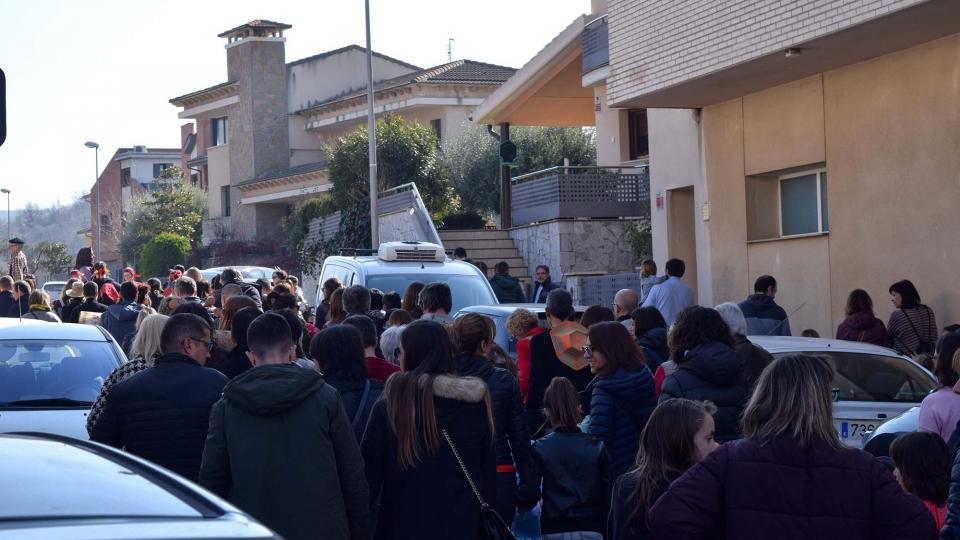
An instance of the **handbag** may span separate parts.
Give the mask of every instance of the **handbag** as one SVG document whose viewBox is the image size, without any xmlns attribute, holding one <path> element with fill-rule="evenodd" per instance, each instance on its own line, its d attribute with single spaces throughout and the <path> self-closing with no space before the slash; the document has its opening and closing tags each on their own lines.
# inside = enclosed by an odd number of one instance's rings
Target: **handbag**
<svg viewBox="0 0 960 540">
<path fill-rule="evenodd" d="M 453 442 L 446 430 L 442 429 L 441 431 L 456 459 L 466 479 L 480 504 L 481 510 L 481 530 L 483 537 L 489 540 L 516 540 L 510 529 L 495 510 L 490 507 L 482 498 L 472 478 L 466 468 Z"/>
</svg>

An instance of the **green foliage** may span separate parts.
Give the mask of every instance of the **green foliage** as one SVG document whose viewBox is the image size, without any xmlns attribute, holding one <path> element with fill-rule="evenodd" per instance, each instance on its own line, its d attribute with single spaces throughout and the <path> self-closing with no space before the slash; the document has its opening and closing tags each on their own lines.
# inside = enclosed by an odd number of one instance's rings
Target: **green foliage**
<svg viewBox="0 0 960 540">
<path fill-rule="evenodd" d="M 160 189 L 136 199 L 133 203 L 127 215 L 120 246 L 122 257 L 128 261 L 140 260 L 145 244 L 160 234 L 167 233 L 188 238 L 193 249 L 201 248 L 201 223 L 206 206 L 205 193 L 200 189 L 182 182 L 183 172 L 179 167 L 170 167 L 162 172 L 157 181 Z"/>
<path fill-rule="evenodd" d="M 48 242 L 44 241 L 37 244 L 33 251 L 34 258 L 32 266 L 35 269 L 51 277 L 66 273 L 71 269 L 73 260 L 65 244 L 60 242 Z"/>
<path fill-rule="evenodd" d="M 381 191 L 412 182 L 416 184 L 427 208 L 435 219 L 440 219 L 449 212 L 456 210 L 457 204 L 449 178 L 449 173 L 439 156 L 436 138 L 431 128 L 418 123 L 407 125 L 400 116 L 389 114 L 376 121 L 378 176 L 378 184 Z M 329 149 L 328 162 L 330 179 L 333 185 L 332 200 L 339 210 L 361 201 L 368 200 L 369 184 L 368 138 L 366 128 L 361 128 L 342 137 Z"/>
<path fill-rule="evenodd" d="M 497 140 L 489 135 L 482 125 L 465 132 L 461 137 L 444 148 L 444 161 L 450 170 L 454 190 L 461 202 L 463 210 L 479 213 L 483 215 L 500 214 L 499 160 Z M 515 176 L 563 165 L 566 157 L 572 166 L 583 166 L 594 165 L 596 161 L 596 149 L 595 130 L 572 127 L 517 127 L 511 129 L 511 139 L 517 146 L 516 169 L 512 170 Z"/>
<path fill-rule="evenodd" d="M 487 220 L 482 216 L 474 212 L 465 212 L 461 213 L 451 214 L 445 217 L 442 224 L 443 230 L 469 230 L 482 229 L 487 225 Z"/>
<path fill-rule="evenodd" d="M 175 265 L 185 263 L 191 251 L 191 244 L 189 239 L 180 235 L 165 232 L 159 234 L 144 245 L 142 251 L 140 261 L 140 269 L 143 275 L 148 277 L 166 275 L 167 271 Z"/>
<path fill-rule="evenodd" d="M 288 230 L 288 244 L 291 250 L 295 252 L 299 251 L 309 231 L 310 224 L 313 219 L 330 215 L 336 211 L 333 205 L 332 200 L 327 194 L 316 197 L 310 198 L 304 201 L 296 208 L 287 224 Z"/>
<path fill-rule="evenodd" d="M 639 261 L 652 257 L 652 232 L 650 211 L 648 206 L 642 216 L 636 221 L 630 221 L 625 224 L 625 228 L 627 239 L 630 244 L 636 260 Z"/>
</svg>

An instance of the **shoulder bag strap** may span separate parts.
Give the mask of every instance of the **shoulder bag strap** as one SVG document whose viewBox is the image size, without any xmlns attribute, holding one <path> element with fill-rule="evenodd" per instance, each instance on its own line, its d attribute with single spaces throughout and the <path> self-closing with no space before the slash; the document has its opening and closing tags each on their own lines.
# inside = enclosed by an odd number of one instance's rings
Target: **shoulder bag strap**
<svg viewBox="0 0 960 540">
<path fill-rule="evenodd" d="M 364 385 L 363 391 L 360 399 L 359 404 L 352 421 L 352 427 L 356 430 L 359 422 L 362 417 L 368 397 L 371 384 L 370 379 L 366 379 Z"/>
<path fill-rule="evenodd" d="M 905 310 L 901 307 L 901 311 L 908 322 L 912 330 L 920 345 L 927 342 L 921 337 L 914 324 Z M 919 344 L 918 347 L 919 349 Z"/>
<path fill-rule="evenodd" d="M 451 438 L 446 430 L 442 429 L 441 431 L 454 455 L 466 479 L 480 504 L 482 509 L 486 509 L 490 506 L 486 503 L 485 503 L 475 485 L 473 480 L 463 462 Z"/>
</svg>

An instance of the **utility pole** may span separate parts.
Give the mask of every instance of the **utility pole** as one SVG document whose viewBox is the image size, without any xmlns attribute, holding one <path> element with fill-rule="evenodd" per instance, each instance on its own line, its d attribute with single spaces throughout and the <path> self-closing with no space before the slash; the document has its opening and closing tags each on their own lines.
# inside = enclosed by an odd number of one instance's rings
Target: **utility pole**
<svg viewBox="0 0 960 540">
<path fill-rule="evenodd" d="M 378 197 L 379 191 L 377 173 L 376 140 L 374 106 L 374 94 L 373 79 L 369 0 L 365 0 L 366 24 L 367 85 L 368 124 L 369 182 L 371 228 L 371 237 L 372 249 L 377 250 L 379 246 Z"/>
<path fill-rule="evenodd" d="M 11 233 L 11 227 L 10 222 L 11 224 L 10 213 L 10 197 L 11 191 L 8 189 L 4 188 L 0 189 L 0 193 L 6 194 L 7 198 L 7 239 L 12 238 Z"/>
<path fill-rule="evenodd" d="M 454 38 L 448 38 L 448 48 L 447 52 L 448 58 L 448 62 L 452 62 L 452 45 L 455 40 Z"/>
<path fill-rule="evenodd" d="M 99 146 L 97 142 L 89 141 L 84 144 L 88 148 L 95 149 L 95 176 L 94 176 L 96 187 L 96 200 L 95 204 L 97 232 L 96 233 L 96 241 L 95 260 L 99 260 L 102 255 L 100 251 L 102 247 L 101 240 L 101 224 L 100 201 L 100 185 L 98 177 L 99 173 L 98 156 L 98 152 Z"/>
</svg>

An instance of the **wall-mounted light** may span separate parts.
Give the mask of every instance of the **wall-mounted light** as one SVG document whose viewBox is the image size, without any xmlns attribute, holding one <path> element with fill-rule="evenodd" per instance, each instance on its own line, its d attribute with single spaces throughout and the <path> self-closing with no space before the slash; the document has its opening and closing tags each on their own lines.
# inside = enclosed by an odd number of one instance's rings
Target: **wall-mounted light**
<svg viewBox="0 0 960 540">
<path fill-rule="evenodd" d="M 785 57 L 788 58 L 800 56 L 802 53 L 802 49 L 800 48 L 789 48 L 785 50 Z"/>
</svg>

